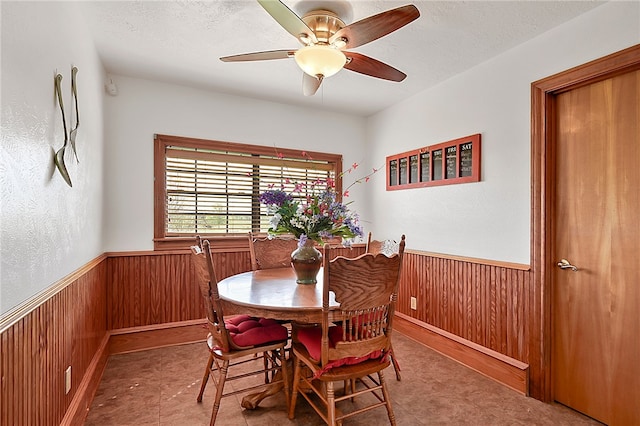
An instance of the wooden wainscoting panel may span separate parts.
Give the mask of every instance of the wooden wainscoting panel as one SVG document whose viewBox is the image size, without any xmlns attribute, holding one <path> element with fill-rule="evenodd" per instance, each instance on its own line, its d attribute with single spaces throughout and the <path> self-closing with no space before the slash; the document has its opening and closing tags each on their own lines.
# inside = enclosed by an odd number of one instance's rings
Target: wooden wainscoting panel
<svg viewBox="0 0 640 426">
<path fill-rule="evenodd" d="M 190 253 L 125 253 L 109 256 L 108 261 L 107 281 L 108 293 L 107 297 L 108 329 L 112 330 L 201 319 L 205 316 L 199 291 L 194 282 L 194 272 Z M 238 273 L 250 270 L 250 257 L 248 252 L 213 253 L 214 266 L 219 280 Z"/>
<path fill-rule="evenodd" d="M 116 330 L 201 319 L 205 316 L 198 289 L 194 284 L 193 275 L 194 271 L 191 261 L 191 254 L 184 252 L 131 252 L 129 253 L 111 253 L 107 260 L 107 327 L 111 330 Z M 228 253 L 216 252 L 212 253 L 217 279 L 221 280 L 229 276 L 250 270 L 250 256 L 248 251 L 236 251 Z M 331 251 L 332 256 L 356 257 L 364 252 L 364 246 L 359 245 L 352 248 L 334 247 Z"/>
<path fill-rule="evenodd" d="M 65 426 L 70 425 L 83 425 L 92 402 L 101 380 L 108 359 L 109 353 L 108 349 L 110 337 L 107 332 L 104 336 L 91 362 L 78 387 L 78 389 L 60 424 Z"/>
<path fill-rule="evenodd" d="M 200 319 L 175 323 L 131 328 L 119 330 L 112 330 L 109 345 L 109 353 L 112 354 L 124 353 L 182 344 L 206 341 L 207 336 L 206 319 Z"/>
<path fill-rule="evenodd" d="M 420 322 L 401 313 L 397 313 L 394 323 L 394 329 L 403 334 L 456 361 L 478 372 L 523 394 L 528 395 L 529 380 L 528 376 L 529 366 L 525 363 L 508 357 L 479 345 L 475 344 L 457 336 Z"/>
<path fill-rule="evenodd" d="M 414 251 L 405 252 L 400 286 L 397 311 L 407 316 L 492 350 L 523 362 L 528 362 L 529 350 L 528 342 L 530 331 L 527 326 L 530 313 L 529 292 L 533 291 L 530 286 L 530 272 L 521 265 L 508 264 L 502 266 L 497 262 L 483 264 L 477 259 L 470 260 L 458 257 L 439 257 L 434 253 L 427 254 Z M 417 297 L 417 310 L 411 310 L 411 297 Z"/>
<path fill-rule="evenodd" d="M 105 339 L 110 329 L 130 329 L 138 332 L 115 332 L 112 349 L 118 352 L 168 344 L 184 338 L 180 332 L 182 326 L 163 329 L 162 324 L 185 323 L 190 336 L 187 340 L 200 339 L 197 322 L 204 317 L 199 294 L 193 282 L 193 268 L 190 254 L 182 252 L 119 253 L 97 261 L 62 280 L 44 297 L 29 302 L 29 308 L 0 321 L 3 326 L 0 336 L 0 366 L 2 380 L 0 384 L 0 419 L 3 424 L 43 424 L 76 423 L 90 402 L 106 359 Z M 482 353 L 498 354 L 528 365 L 530 346 L 540 339 L 539 331 L 530 329 L 535 292 L 527 267 L 490 262 L 409 251 L 405 253 L 397 311 L 415 323 L 427 326 L 422 336 L 433 337 L 435 329 L 452 341 L 463 340 Z M 249 252 L 214 253 L 214 263 L 218 279 L 250 270 Z M 489 371 L 517 390 L 526 380 L 523 375 L 490 362 Z M 347 257 L 359 256 L 365 249 L 357 246 L 352 249 L 336 248 L 333 253 Z M 451 357 L 460 357 L 462 362 L 477 363 L 479 359 L 453 347 Z M 64 394 L 64 369 L 72 365 L 72 391 Z M 410 296 L 417 297 L 417 310 L 411 310 Z"/>
<path fill-rule="evenodd" d="M 23 309 L 17 320 L 7 324 L 0 335 L 0 367 L 1 371 L 0 418 L 3 425 L 60 424 L 75 397 L 90 401 L 93 395 L 80 395 L 80 384 L 87 373 L 106 336 L 106 261 L 103 257 L 99 262 L 92 262 L 92 268 L 82 268 L 83 274 L 73 273 L 52 286 L 56 291 L 47 291 L 48 296 L 45 300 L 38 295 L 38 302 L 32 299 L 24 303 L 30 310 Z M 71 365 L 72 383 L 70 392 L 65 394 L 65 370 Z"/>
</svg>

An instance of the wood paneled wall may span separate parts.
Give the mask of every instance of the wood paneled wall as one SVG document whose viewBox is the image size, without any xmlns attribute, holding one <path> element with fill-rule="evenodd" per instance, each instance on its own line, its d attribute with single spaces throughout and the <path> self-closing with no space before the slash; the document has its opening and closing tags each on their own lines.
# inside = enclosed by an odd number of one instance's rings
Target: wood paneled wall
<svg viewBox="0 0 640 426">
<path fill-rule="evenodd" d="M 106 276 L 107 267 L 105 258 L 101 257 L 55 285 L 45 294 L 35 298 L 28 307 L 3 317 L 0 339 L 0 370 L 1 374 L 0 411 L 0 425 L 59 425 L 67 412 L 81 382 L 107 334 L 106 321 Z M 72 367 L 72 387 L 69 393 L 65 394 L 65 371 L 68 366 Z"/>
<path fill-rule="evenodd" d="M 123 254 L 111 254 L 108 259 L 107 286 L 108 290 L 107 301 L 108 318 L 107 327 L 111 330 L 200 319 L 205 317 L 200 293 L 195 283 L 194 270 L 189 252 L 143 252 Z M 213 253 L 213 260 L 218 280 L 251 269 L 249 251 L 244 252 Z"/>
<path fill-rule="evenodd" d="M 406 251 L 404 259 L 397 311 L 424 323 L 522 362 L 529 363 L 529 344 L 531 331 L 528 327 L 531 311 L 530 303 L 531 297 L 530 273 L 526 265 L 503 264 L 410 251 Z M 411 310 L 410 299 L 413 295 L 417 300 L 417 310 Z"/>
<path fill-rule="evenodd" d="M 110 330 L 200 319 L 206 317 L 202 306 L 200 293 L 196 285 L 190 253 L 180 252 L 140 252 L 138 253 L 110 254 L 108 260 L 107 284 L 108 288 L 107 296 L 108 318 L 107 326 Z M 212 256 L 218 281 L 238 273 L 251 270 L 250 255 L 248 251 L 238 251 L 227 253 L 213 252 Z M 364 248 L 331 248 L 332 256 L 354 257 L 362 253 Z"/>
<path fill-rule="evenodd" d="M 411 251 L 405 254 L 397 311 L 415 319 L 522 362 L 529 363 L 529 327 L 530 273 L 525 265 L 491 263 Z M 118 255 L 113 254 L 108 257 L 108 329 L 118 329 L 199 319 L 204 317 L 199 294 L 194 284 L 190 254 L 179 252 L 171 253 L 148 252 Z M 229 253 L 212 253 L 218 279 L 250 270 L 249 253 L 240 251 Z M 364 252 L 362 247 L 332 249 L 332 256 L 354 257 Z M 410 309 L 410 296 L 417 297 L 417 310 Z"/>
<path fill-rule="evenodd" d="M 18 319 L 2 318 L 0 342 L 0 367 L 2 375 L 0 402 L 0 425 L 60 424 L 70 411 L 81 412 L 86 409 L 95 390 L 85 386 L 86 397 L 76 395 L 81 382 L 92 370 L 101 371 L 100 358 L 112 330 L 140 329 L 202 319 L 204 314 L 193 280 L 193 271 L 190 254 L 184 251 L 169 252 L 108 253 L 52 287 L 49 293 L 30 303 L 28 311 Z M 527 266 L 505 264 L 444 256 L 407 250 L 405 254 L 397 312 L 453 336 L 530 365 L 532 357 L 540 356 L 535 347 L 541 333 L 532 326 L 534 290 Z M 213 254 L 218 279 L 249 270 L 250 260 L 248 250 Z M 332 255 L 355 257 L 364 251 L 363 247 L 332 249 Z M 72 391 L 64 394 L 64 369 L 72 365 Z M 410 301 L 412 296 L 417 298 L 417 309 L 412 311 Z M 530 378 L 537 381 L 542 374 L 536 370 Z"/>
</svg>

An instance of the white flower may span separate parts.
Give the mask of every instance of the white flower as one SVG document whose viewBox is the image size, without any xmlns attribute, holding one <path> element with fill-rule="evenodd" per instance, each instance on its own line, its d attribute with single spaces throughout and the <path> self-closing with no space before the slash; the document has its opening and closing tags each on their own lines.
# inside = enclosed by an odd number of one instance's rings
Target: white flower
<svg viewBox="0 0 640 426">
<path fill-rule="evenodd" d="M 271 229 L 273 229 L 275 230 L 278 226 L 279 223 L 282 218 L 281 214 L 276 212 L 270 220 Z"/>
</svg>

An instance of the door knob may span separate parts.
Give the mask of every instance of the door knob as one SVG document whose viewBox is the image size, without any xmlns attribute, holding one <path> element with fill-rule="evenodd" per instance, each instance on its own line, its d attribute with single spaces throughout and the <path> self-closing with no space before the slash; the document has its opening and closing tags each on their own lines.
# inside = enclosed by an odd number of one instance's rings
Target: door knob
<svg viewBox="0 0 640 426">
<path fill-rule="evenodd" d="M 579 271 L 578 270 L 578 268 L 570 263 L 569 261 L 565 259 L 561 259 L 556 265 L 562 269 L 570 269 L 575 272 Z"/>
</svg>

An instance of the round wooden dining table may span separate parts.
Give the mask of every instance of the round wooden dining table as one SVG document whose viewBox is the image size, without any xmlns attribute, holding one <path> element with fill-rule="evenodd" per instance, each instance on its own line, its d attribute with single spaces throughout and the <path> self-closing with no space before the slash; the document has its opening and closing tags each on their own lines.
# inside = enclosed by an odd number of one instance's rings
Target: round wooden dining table
<svg viewBox="0 0 640 426">
<path fill-rule="evenodd" d="M 306 323 L 321 323 L 323 296 L 323 271 L 321 267 L 316 284 L 297 284 L 295 273 L 291 267 L 280 268 L 251 271 L 231 276 L 222 280 L 218 284 L 218 289 L 225 316 L 235 314 L 246 314 L 254 316 Z M 340 305 L 336 302 L 333 293 L 330 293 L 329 305 L 330 309 L 335 309 Z"/>
<path fill-rule="evenodd" d="M 291 267 L 280 268 L 251 271 L 231 276 L 218 282 L 218 288 L 221 304 L 224 311 L 224 315 L 245 314 L 258 317 L 270 318 L 309 324 L 322 322 L 323 286 L 323 268 L 319 271 L 316 284 L 297 284 L 295 273 Z M 263 399 L 280 391 L 283 385 L 279 384 L 268 388 L 262 392 L 245 395 L 242 400 L 241 406 L 246 409 L 256 409 Z M 335 301 L 334 293 L 330 293 L 329 302 L 329 307 L 334 309 L 340 306 Z"/>
</svg>

